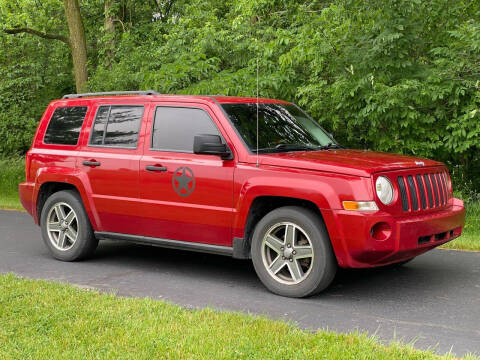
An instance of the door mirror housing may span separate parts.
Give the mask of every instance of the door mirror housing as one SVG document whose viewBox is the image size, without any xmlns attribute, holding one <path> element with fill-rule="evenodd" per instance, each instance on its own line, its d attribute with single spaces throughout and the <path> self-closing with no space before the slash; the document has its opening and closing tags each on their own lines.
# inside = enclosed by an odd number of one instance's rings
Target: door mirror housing
<svg viewBox="0 0 480 360">
<path fill-rule="evenodd" d="M 202 134 L 194 137 L 193 153 L 198 154 L 215 155 L 219 156 L 223 159 L 228 160 L 233 159 L 232 154 L 228 146 L 222 142 L 220 135 Z"/>
</svg>

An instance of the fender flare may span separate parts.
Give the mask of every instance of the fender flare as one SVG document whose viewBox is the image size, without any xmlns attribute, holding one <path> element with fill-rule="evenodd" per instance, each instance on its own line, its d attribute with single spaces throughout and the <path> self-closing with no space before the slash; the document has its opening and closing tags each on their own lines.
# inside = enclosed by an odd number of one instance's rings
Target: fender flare
<svg viewBox="0 0 480 360">
<path fill-rule="evenodd" d="M 236 206 L 235 217 L 233 223 L 233 227 L 234 231 L 240 229 L 244 231 L 250 209 L 254 200 L 259 197 L 267 196 L 278 197 L 285 197 L 312 202 L 316 205 L 320 212 L 324 209 L 328 209 L 337 208 L 340 203 L 332 186 L 327 183 L 322 183 L 317 180 L 303 180 L 301 188 L 292 188 L 287 181 L 283 182 L 287 185 L 276 185 L 271 183 L 271 178 L 267 177 L 257 177 L 248 181 L 241 189 Z M 335 199 L 337 200 L 333 203 L 327 199 Z M 317 191 L 320 185 L 322 191 Z"/>
<path fill-rule="evenodd" d="M 335 240 L 335 223 L 331 221 L 330 210 L 337 209 L 342 205 L 337 193 L 332 185 L 319 179 L 303 179 L 301 188 L 292 188 L 288 180 L 284 181 L 284 185 L 272 184 L 271 178 L 266 177 L 264 178 L 259 177 L 254 179 L 250 178 L 240 191 L 233 222 L 233 243 L 239 258 L 244 258 L 249 257 L 249 246 L 245 237 L 247 222 L 252 204 L 258 198 L 267 196 L 289 198 L 299 200 L 307 201 L 314 204 L 318 209 L 329 235 L 331 244 L 336 255 L 342 251 L 342 245 Z"/>
<path fill-rule="evenodd" d="M 93 201 L 92 196 L 91 198 L 92 191 L 90 183 L 86 174 L 77 171 L 71 168 L 54 166 L 56 167 L 44 167 L 38 170 L 35 185 L 33 196 L 34 202 L 34 210 L 37 209 L 38 199 L 41 187 L 45 184 L 51 182 L 68 184 L 74 186 L 77 190 L 80 196 L 86 212 L 92 226 L 94 230 L 100 228 L 100 220 Z M 34 219 L 37 225 L 39 223 L 39 215 L 36 210 L 34 212 Z"/>
</svg>

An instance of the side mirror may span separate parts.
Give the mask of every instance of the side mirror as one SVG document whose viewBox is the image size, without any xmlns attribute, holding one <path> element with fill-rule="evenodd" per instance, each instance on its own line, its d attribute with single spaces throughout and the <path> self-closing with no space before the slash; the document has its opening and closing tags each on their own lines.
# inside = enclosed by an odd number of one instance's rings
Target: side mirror
<svg viewBox="0 0 480 360">
<path fill-rule="evenodd" d="M 194 137 L 193 153 L 200 154 L 215 155 L 219 156 L 223 159 L 232 159 L 232 154 L 230 150 L 226 144 L 222 143 L 221 137 L 217 135 L 203 134 Z"/>
</svg>

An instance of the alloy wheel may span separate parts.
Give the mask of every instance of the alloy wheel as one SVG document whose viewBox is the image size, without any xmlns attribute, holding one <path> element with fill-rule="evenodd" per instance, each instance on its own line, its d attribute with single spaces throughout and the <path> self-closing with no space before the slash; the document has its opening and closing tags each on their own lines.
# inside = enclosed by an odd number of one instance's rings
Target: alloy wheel
<svg viewBox="0 0 480 360">
<path fill-rule="evenodd" d="M 291 222 L 281 222 L 270 227 L 263 239 L 261 250 L 263 263 L 268 272 L 276 281 L 290 285 L 297 284 L 303 281 L 311 272 L 314 259 L 314 253 L 312 243 L 305 231 L 299 226 Z"/>
<path fill-rule="evenodd" d="M 52 245 L 57 249 L 63 251 L 70 250 L 77 240 L 79 231 L 77 215 L 71 206 L 64 202 L 59 202 L 52 206 L 47 215 L 47 234 Z"/>
</svg>

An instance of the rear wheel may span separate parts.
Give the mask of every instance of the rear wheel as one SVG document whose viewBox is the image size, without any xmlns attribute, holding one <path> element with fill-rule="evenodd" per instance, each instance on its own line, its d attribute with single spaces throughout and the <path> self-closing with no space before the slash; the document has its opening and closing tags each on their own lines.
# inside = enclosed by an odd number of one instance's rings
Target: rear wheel
<svg viewBox="0 0 480 360">
<path fill-rule="evenodd" d="M 291 206 L 279 208 L 266 215 L 257 225 L 253 235 L 251 251 L 253 264 L 260 279 L 269 290 L 280 295 L 292 297 L 303 297 L 312 295 L 321 291 L 329 285 L 335 276 L 337 265 L 326 229 L 321 219 L 314 213 L 304 208 Z"/>
<path fill-rule="evenodd" d="M 64 261 L 71 261 L 80 260 L 93 254 L 98 244 L 98 240 L 94 237 L 93 230 L 85 211 L 79 195 L 73 191 L 68 190 L 55 193 L 48 198 L 42 210 L 41 218 L 42 238 L 53 256 L 58 259 Z"/>
</svg>

